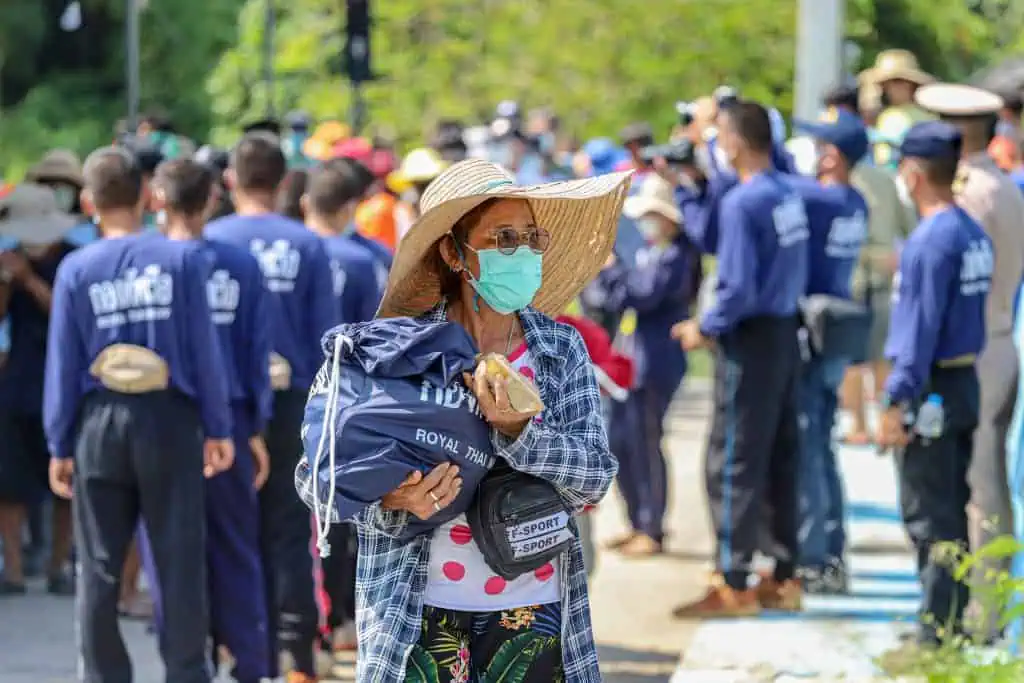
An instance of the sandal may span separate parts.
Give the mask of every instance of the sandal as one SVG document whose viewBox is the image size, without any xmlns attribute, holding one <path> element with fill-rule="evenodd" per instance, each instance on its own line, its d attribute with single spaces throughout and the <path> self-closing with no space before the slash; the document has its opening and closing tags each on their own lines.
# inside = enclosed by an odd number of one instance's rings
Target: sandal
<svg viewBox="0 0 1024 683">
<path fill-rule="evenodd" d="M 639 534 L 637 531 L 632 531 L 624 535 L 616 538 L 604 544 L 604 547 L 609 550 L 618 550 L 632 542 Z"/>
</svg>

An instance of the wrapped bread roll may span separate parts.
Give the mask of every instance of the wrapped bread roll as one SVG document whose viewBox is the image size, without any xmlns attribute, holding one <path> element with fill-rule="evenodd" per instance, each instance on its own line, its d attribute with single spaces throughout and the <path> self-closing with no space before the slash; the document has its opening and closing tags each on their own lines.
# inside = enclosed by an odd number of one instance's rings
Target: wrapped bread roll
<svg viewBox="0 0 1024 683">
<path fill-rule="evenodd" d="M 478 372 L 483 371 L 491 381 L 502 377 L 506 382 L 508 397 L 512 408 L 518 412 L 533 415 L 539 414 L 544 408 L 538 389 L 531 380 L 515 370 L 505 356 L 495 353 L 482 354 L 478 359 Z"/>
</svg>

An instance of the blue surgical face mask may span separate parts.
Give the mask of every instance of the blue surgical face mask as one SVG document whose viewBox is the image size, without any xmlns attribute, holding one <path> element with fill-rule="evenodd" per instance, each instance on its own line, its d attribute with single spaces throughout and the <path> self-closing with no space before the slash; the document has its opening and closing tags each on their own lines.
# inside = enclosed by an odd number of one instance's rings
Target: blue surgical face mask
<svg viewBox="0 0 1024 683">
<path fill-rule="evenodd" d="M 479 296 L 496 312 L 505 315 L 519 311 L 529 305 L 533 300 L 542 283 L 542 254 L 534 252 L 526 246 L 521 246 L 510 254 L 505 254 L 497 249 L 485 249 L 477 250 L 465 245 L 477 253 L 480 267 L 480 278 L 474 278 L 467 268 L 469 282 Z"/>
</svg>

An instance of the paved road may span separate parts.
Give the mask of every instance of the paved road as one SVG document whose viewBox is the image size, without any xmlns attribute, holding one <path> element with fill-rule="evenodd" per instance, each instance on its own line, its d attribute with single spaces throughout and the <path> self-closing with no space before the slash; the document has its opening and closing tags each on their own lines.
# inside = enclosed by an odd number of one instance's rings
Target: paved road
<svg viewBox="0 0 1024 683">
<path fill-rule="evenodd" d="M 781 650 L 792 649 L 806 634 L 796 626 L 782 622 L 741 622 L 716 633 L 718 625 L 673 622 L 668 615 L 673 604 L 698 596 L 707 573 L 710 542 L 703 493 L 702 451 L 706 417 L 707 392 L 698 387 L 683 390 L 668 424 L 672 499 L 669 512 L 667 553 L 655 559 L 629 561 L 603 552 L 592 585 L 593 617 L 607 683 L 666 683 L 676 670 L 701 675 L 679 680 L 713 683 L 718 680 L 750 682 L 749 675 L 722 661 L 716 645 L 763 640 L 768 634 Z M 0 601 L 0 683 L 44 683 L 73 681 L 75 669 L 74 632 L 69 601 L 37 595 Z M 154 641 L 139 624 L 125 622 L 123 629 L 136 665 L 138 683 L 158 683 L 161 679 Z M 611 537 L 624 530 L 622 507 L 615 493 L 597 511 L 596 526 L 598 539 Z M 857 542 L 862 545 L 900 546 L 900 537 L 893 539 L 891 523 L 885 521 L 880 532 L 869 519 Z M 791 657 L 780 664 L 771 662 L 773 652 L 747 663 L 759 670 L 792 671 Z M 337 681 L 352 681 L 350 663 L 337 666 Z M 876 507 L 883 508 L 890 503 L 886 489 Z M 877 477 L 874 469 L 866 476 Z"/>
</svg>

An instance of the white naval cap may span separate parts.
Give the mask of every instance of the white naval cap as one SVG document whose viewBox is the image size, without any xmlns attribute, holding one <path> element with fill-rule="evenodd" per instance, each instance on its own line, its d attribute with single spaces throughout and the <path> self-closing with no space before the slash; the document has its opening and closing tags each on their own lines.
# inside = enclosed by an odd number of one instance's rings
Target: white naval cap
<svg viewBox="0 0 1024 683">
<path fill-rule="evenodd" d="M 919 87 L 915 94 L 915 101 L 922 108 L 941 116 L 958 117 L 984 116 L 995 114 L 1004 106 L 1003 99 L 992 92 L 969 85 L 946 83 L 934 83 Z"/>
</svg>

